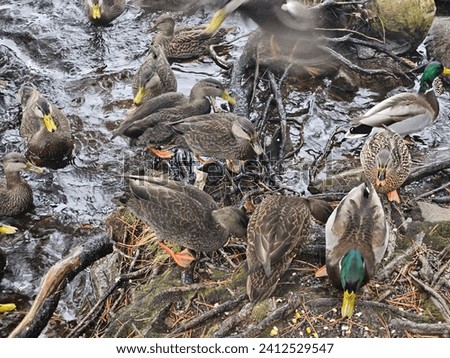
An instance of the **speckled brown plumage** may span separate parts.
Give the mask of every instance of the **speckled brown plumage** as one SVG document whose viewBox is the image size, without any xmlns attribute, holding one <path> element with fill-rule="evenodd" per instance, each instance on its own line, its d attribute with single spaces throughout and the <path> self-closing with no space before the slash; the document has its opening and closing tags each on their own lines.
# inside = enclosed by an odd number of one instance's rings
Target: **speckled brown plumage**
<svg viewBox="0 0 450 358">
<path fill-rule="evenodd" d="M 134 76 L 132 85 L 133 95 L 136 104 L 138 105 L 164 93 L 171 92 L 175 92 L 177 89 L 177 81 L 172 69 L 162 49 L 158 46 L 150 46 L 146 57 Z M 145 93 L 140 101 L 136 101 L 136 96 L 141 88 L 141 91 L 145 89 Z"/>
<path fill-rule="evenodd" d="M 369 182 L 373 184 L 378 193 L 386 194 L 396 190 L 402 185 L 409 175 L 411 163 L 411 158 L 409 150 L 402 137 L 397 133 L 389 129 L 386 129 L 371 136 L 365 142 L 360 155 L 360 160 L 366 177 Z"/>
<path fill-rule="evenodd" d="M 224 41 L 225 35 L 233 30 L 233 28 L 220 28 L 215 33 L 208 37 L 203 33 L 205 25 L 193 26 L 186 26 L 175 29 L 175 22 L 172 16 L 165 14 L 157 18 L 154 25 L 159 31 L 152 39 L 152 44 L 156 46 L 158 45 L 162 47 L 169 61 L 172 60 L 183 60 L 195 58 L 210 54 L 210 45 L 219 44 Z"/>
<path fill-rule="evenodd" d="M 70 122 L 63 112 L 47 99 L 35 88 L 28 86 L 24 86 L 19 89 L 18 96 L 22 109 L 22 119 L 20 129 L 20 135 L 28 141 L 28 151 L 33 155 L 44 161 L 58 161 L 67 159 L 71 157 L 74 146 L 71 130 Z M 45 115 L 51 116 L 56 126 L 51 132 L 46 128 L 44 120 Z"/>
<path fill-rule="evenodd" d="M 130 188 L 133 196 L 125 205 L 136 215 L 153 228 L 159 240 L 178 244 L 190 249 L 205 252 L 214 251 L 224 246 L 231 234 L 241 237 L 245 235 L 247 222 L 246 214 L 240 209 L 233 207 L 220 208 L 210 195 L 191 185 L 166 179 L 159 179 L 151 177 L 139 177 L 131 176 L 130 181 Z"/>
<path fill-rule="evenodd" d="M 189 96 L 176 92 L 167 93 L 151 99 L 144 103 L 123 122 L 115 132 L 114 137 L 121 134 L 133 138 L 142 137 L 138 140 L 142 143 L 153 145 L 161 145 L 168 144 L 175 133 L 169 124 L 182 120 L 187 117 L 211 112 L 211 105 L 208 97 L 221 97 L 229 101 L 232 101 L 222 83 L 214 79 L 208 78 L 199 81 L 192 88 Z"/>
<path fill-rule="evenodd" d="M 313 217 L 320 221 L 325 223 L 332 211 L 331 207 L 328 203 L 317 200 L 291 196 L 283 196 L 273 195 L 266 198 L 258 205 L 250 218 L 247 233 L 247 263 L 248 267 L 247 292 L 251 301 L 260 301 L 271 296 L 280 278 L 289 267 L 293 259 L 308 238 Z"/>
<path fill-rule="evenodd" d="M 200 156 L 210 157 L 216 159 L 241 160 L 245 160 L 253 158 L 262 153 L 263 151 L 259 142 L 259 138 L 251 121 L 246 118 L 238 116 L 232 113 L 224 112 L 191 117 L 172 125 L 178 135 L 176 139 L 178 145 Z"/>
<path fill-rule="evenodd" d="M 20 171 L 27 170 L 36 171 L 38 168 L 31 165 L 22 154 L 13 152 L 5 155 L 2 161 L 5 177 L 4 179 L 0 180 L 0 201 L 3 205 L 0 205 L 0 216 L 12 216 L 20 214 L 29 210 L 33 203 L 33 198 L 31 186 L 20 176 Z"/>
</svg>

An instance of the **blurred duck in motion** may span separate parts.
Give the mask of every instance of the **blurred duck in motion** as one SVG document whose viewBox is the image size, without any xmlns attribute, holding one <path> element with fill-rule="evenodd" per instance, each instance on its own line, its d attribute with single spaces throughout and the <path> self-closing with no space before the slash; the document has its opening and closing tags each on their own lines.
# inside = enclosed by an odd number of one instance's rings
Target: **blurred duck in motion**
<svg viewBox="0 0 450 358">
<path fill-rule="evenodd" d="M 99 25 L 105 25 L 111 22 L 123 13 L 125 9 L 126 1 L 124 0 L 85 0 L 84 6 L 85 14 L 90 21 L 94 24 Z"/>
</svg>

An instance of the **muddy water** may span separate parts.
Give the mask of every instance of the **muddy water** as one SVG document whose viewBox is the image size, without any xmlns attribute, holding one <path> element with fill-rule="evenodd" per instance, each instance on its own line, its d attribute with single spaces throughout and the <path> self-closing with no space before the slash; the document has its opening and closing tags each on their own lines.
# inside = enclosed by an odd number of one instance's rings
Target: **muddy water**
<svg viewBox="0 0 450 358">
<path fill-rule="evenodd" d="M 148 30 L 154 15 L 144 13 L 140 8 L 131 6 L 109 27 L 99 28 L 92 26 L 83 15 L 82 0 L 71 2 L 60 0 L 23 1 L 3 0 L 0 9 L 0 157 L 11 151 L 25 152 L 26 146 L 19 134 L 20 113 L 16 94 L 22 83 L 31 82 L 64 111 L 71 121 L 75 140 L 74 162 L 60 169 L 47 169 L 43 175 L 24 174 L 34 191 L 35 206 L 32 211 L 19 217 L 1 220 L 19 228 L 18 234 L 0 237 L 0 247 L 7 253 L 8 261 L 0 287 L 0 303 L 13 302 L 18 306 L 17 313 L 0 319 L 0 337 L 6 336 L 15 325 L 18 317 L 27 311 L 36 293 L 42 277 L 49 268 L 75 246 L 103 232 L 102 221 L 116 207 L 110 200 L 126 187 L 121 176 L 131 158 L 138 155 L 148 158 L 122 138 L 110 139 L 112 131 L 125 116 L 131 105 L 131 85 L 132 75 L 142 61 L 151 36 Z M 400 88 L 390 92 L 391 88 L 361 89 L 353 96 L 343 99 L 336 96 L 328 82 L 324 81 L 320 86 L 308 91 L 291 90 L 286 99 L 286 108 L 295 122 L 291 127 L 291 134 L 294 145 L 304 142 L 297 154 L 284 164 L 280 177 L 284 184 L 299 192 L 308 194 L 309 168 L 320 156 L 331 134 L 338 128 L 347 126 L 349 118 L 389 95 L 409 88 Z M 187 94 L 197 80 L 209 76 L 226 79 L 228 75 L 209 59 L 173 65 L 178 81 L 179 91 Z M 442 109 L 439 122 L 419 133 L 424 144 L 418 144 L 419 149 L 437 148 L 448 151 L 450 140 L 449 122 L 450 98 L 446 91 L 440 98 Z M 93 292 L 86 275 L 81 273 L 69 286 L 57 310 L 62 322 L 69 322 L 76 319 L 77 308 Z M 328 166 L 334 170 L 347 169 L 357 164 L 354 153 L 358 143 L 344 143 L 341 147 L 333 149 L 328 159 Z M 244 23 L 238 16 L 228 21 L 238 25 L 237 36 L 244 34 L 254 25 Z M 238 57 L 245 42 L 243 38 L 234 42 L 228 60 L 232 61 Z M 184 22 L 201 24 L 209 14 L 200 11 Z M 50 327 L 43 335 L 58 336 L 58 327 Z M 325 176 L 325 172 L 319 172 L 318 177 Z"/>
</svg>

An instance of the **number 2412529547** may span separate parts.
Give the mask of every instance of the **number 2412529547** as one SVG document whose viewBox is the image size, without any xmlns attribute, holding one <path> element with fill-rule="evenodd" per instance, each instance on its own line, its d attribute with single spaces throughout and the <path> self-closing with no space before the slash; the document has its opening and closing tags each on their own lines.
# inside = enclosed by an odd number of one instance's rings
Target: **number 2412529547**
<svg viewBox="0 0 450 358">
<path fill-rule="evenodd" d="M 259 344 L 259 353 L 281 353 L 279 354 L 288 353 L 296 354 L 321 353 L 331 353 L 334 345 L 333 343 L 324 343 L 320 344 L 316 343 L 286 343 L 266 344 L 262 343 L 264 344 Z"/>
</svg>

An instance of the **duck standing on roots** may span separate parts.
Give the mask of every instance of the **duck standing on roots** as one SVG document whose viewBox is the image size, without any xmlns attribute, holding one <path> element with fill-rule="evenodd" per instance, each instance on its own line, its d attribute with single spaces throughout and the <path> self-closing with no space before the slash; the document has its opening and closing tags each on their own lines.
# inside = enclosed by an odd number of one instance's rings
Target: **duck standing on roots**
<svg viewBox="0 0 450 358">
<path fill-rule="evenodd" d="M 2 161 L 5 177 L 5 178 L 0 181 L 0 201 L 2 204 L 0 207 L 0 216 L 14 216 L 25 212 L 30 209 L 33 203 L 33 197 L 32 190 L 29 184 L 21 177 L 20 172 L 24 170 L 35 172 L 41 174 L 44 170 L 29 163 L 23 154 L 13 152 L 4 156 Z"/>
<path fill-rule="evenodd" d="M 231 97 L 225 89 L 222 83 L 214 79 L 208 78 L 199 81 L 194 85 L 188 97 L 181 93 L 175 92 L 166 93 L 147 101 L 135 111 L 124 121 L 114 133 L 113 138 L 118 135 L 123 135 L 133 138 L 139 138 L 139 142 L 150 146 L 150 148 L 154 153 L 163 157 L 171 156 L 171 153 L 158 151 L 153 147 L 160 146 L 164 146 L 170 143 L 176 133 L 170 125 L 187 117 L 208 113 L 211 111 L 211 104 L 208 97 L 220 97 L 227 101 L 231 104 L 235 104 L 235 100 Z"/>
<path fill-rule="evenodd" d="M 132 195 L 126 205 L 134 214 L 148 224 L 155 232 L 161 246 L 174 260 L 180 267 L 188 267 L 195 258 L 188 249 L 203 252 L 213 252 L 223 247 L 229 238 L 230 234 L 239 237 L 245 236 L 248 219 L 246 213 L 237 207 L 226 207 L 220 208 L 210 195 L 191 185 L 171 180 L 145 176 L 129 176 L 129 182 Z M 165 241 L 186 247 L 183 251 L 175 253 L 163 243 Z"/>
<path fill-rule="evenodd" d="M 25 85 L 19 89 L 18 96 L 22 109 L 22 119 L 20 129 L 20 135 L 28 141 L 28 153 L 42 161 L 49 162 L 54 162 L 63 161 L 71 158 L 74 145 L 71 131 L 70 122 L 63 112 L 47 99 L 36 89 L 30 86 Z"/>
<path fill-rule="evenodd" d="M 256 208 L 250 218 L 247 230 L 247 250 L 246 254 L 248 268 L 247 291 L 250 301 L 256 302 L 261 301 L 271 296 L 274 291 L 279 280 L 289 267 L 293 259 L 298 253 L 301 247 L 308 239 L 313 217 L 324 224 L 333 210 L 329 204 L 323 201 L 293 196 L 287 196 L 271 195 L 263 200 Z"/>
<path fill-rule="evenodd" d="M 227 33 L 231 32 L 235 28 L 220 28 L 210 36 L 205 36 L 203 32 L 207 28 L 203 25 L 197 26 L 186 26 L 175 29 L 175 22 L 172 16 L 168 14 L 163 14 L 156 19 L 153 27 L 160 31 L 152 38 L 152 45 L 161 47 L 169 61 L 176 61 L 193 59 L 210 54 L 210 46 L 220 44 L 224 39 Z"/>
<path fill-rule="evenodd" d="M 356 294 L 374 275 L 386 251 L 390 232 L 381 201 L 372 184 L 368 183 L 363 183 L 352 189 L 333 212 L 326 223 L 326 272 L 333 286 L 344 291 L 341 312 L 343 318 L 352 316 L 355 304 Z"/>
<path fill-rule="evenodd" d="M 157 46 L 150 46 L 145 59 L 141 66 L 138 69 L 133 78 L 132 86 L 133 94 L 133 101 L 135 105 L 140 105 L 145 102 L 164 93 L 171 92 L 175 92 L 177 89 L 177 81 L 172 69 L 161 47 Z"/>
<path fill-rule="evenodd" d="M 188 150 L 201 157 L 208 157 L 216 159 L 239 160 L 246 160 L 251 159 L 263 153 L 263 149 L 260 144 L 258 135 L 253 124 L 249 119 L 227 112 L 200 115 L 189 117 L 176 123 L 171 124 L 176 134 L 174 142 L 183 149 Z"/>
<path fill-rule="evenodd" d="M 360 161 L 367 179 L 375 188 L 378 193 L 387 194 L 388 200 L 400 203 L 400 199 L 396 190 L 404 183 L 410 173 L 411 161 L 410 153 L 406 144 L 401 136 L 389 128 L 376 133 L 367 139 L 363 146 L 360 156 Z"/>
<path fill-rule="evenodd" d="M 85 0 L 84 7 L 85 14 L 90 21 L 94 24 L 99 25 L 105 25 L 111 22 L 123 13 L 125 9 L 126 1 L 124 0 Z"/>
<path fill-rule="evenodd" d="M 434 123 L 439 113 L 439 104 L 433 88 L 433 81 L 442 74 L 446 75 L 450 75 L 450 69 L 445 68 L 440 62 L 430 62 L 425 68 L 420 80 L 418 93 L 400 93 L 386 99 L 376 105 L 363 115 L 353 120 L 359 124 L 351 127 L 346 134 L 346 138 L 358 138 L 366 136 L 372 133 L 374 129 L 378 129 L 387 126 L 399 134 L 403 137 L 412 133 L 417 132 Z"/>
</svg>

